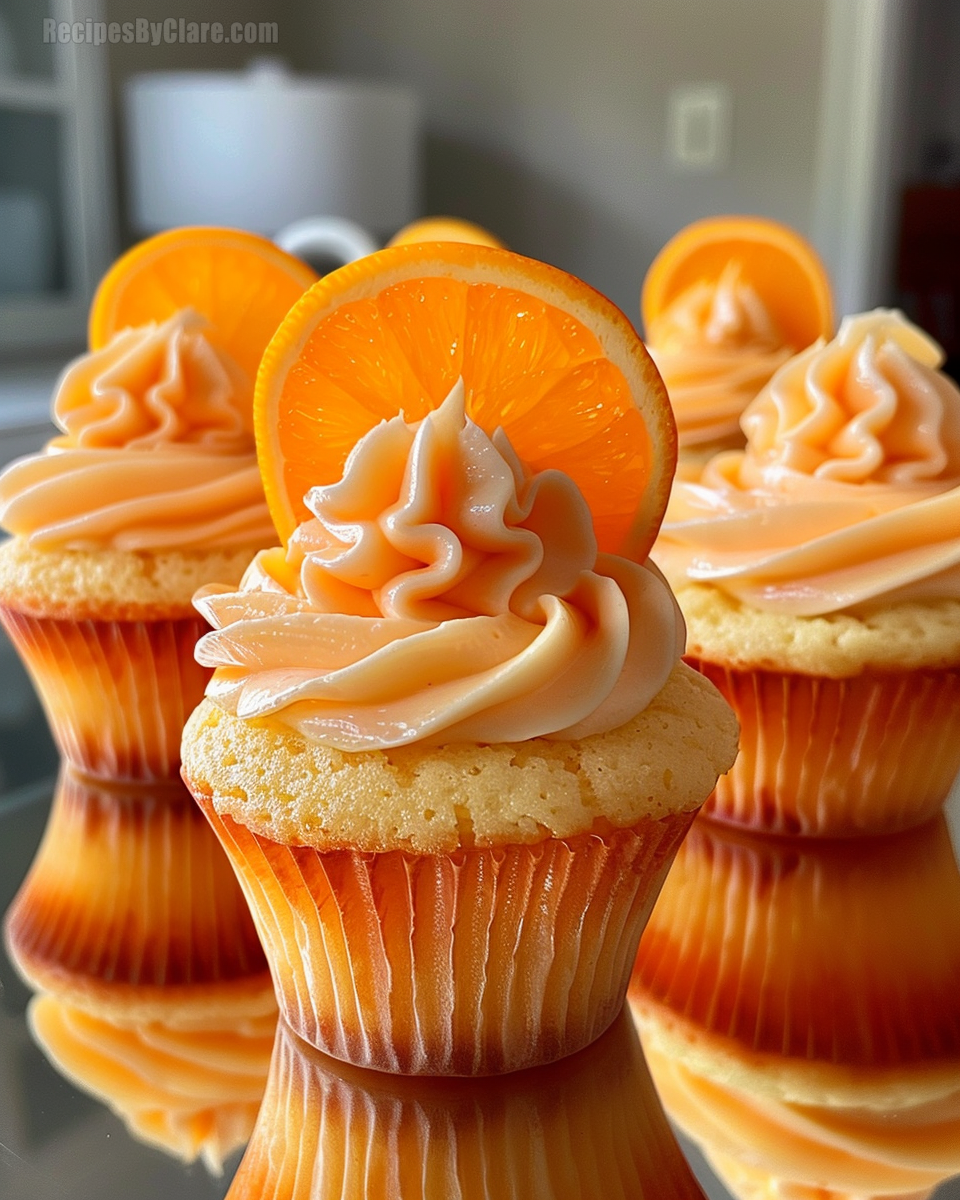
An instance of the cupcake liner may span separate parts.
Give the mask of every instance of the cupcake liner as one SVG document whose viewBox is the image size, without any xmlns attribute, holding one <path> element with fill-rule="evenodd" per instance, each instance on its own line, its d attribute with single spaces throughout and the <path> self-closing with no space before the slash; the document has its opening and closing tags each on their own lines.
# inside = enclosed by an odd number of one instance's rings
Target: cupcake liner
<svg viewBox="0 0 960 1200">
<path fill-rule="evenodd" d="M 186 719 L 201 699 L 211 672 L 194 661 L 194 646 L 208 626 L 198 617 L 136 621 L 69 620 L 29 615 L 0 605 L 0 620 L 28 669 L 39 694 L 59 750 L 68 761 L 88 774 L 118 780 L 154 780 L 178 776 L 181 735 Z"/>
<path fill-rule="evenodd" d="M 229 1200 L 313 1200 L 352 1197 L 388 1197 L 392 1200 L 489 1200 L 512 1197 L 528 1200 L 582 1200 L 586 1196 L 617 1200 L 668 1196 L 677 1200 L 702 1200 L 702 1194 L 663 1115 L 630 1022 L 624 1015 L 596 1044 L 567 1060 L 503 1079 L 463 1080 L 390 1077 L 341 1064 L 308 1047 L 281 1023 L 263 1104 L 254 1133 L 228 1194 Z"/>
<path fill-rule="evenodd" d="M 631 1005 L 660 1010 L 659 1025 L 695 1064 L 698 1046 L 708 1045 L 711 1062 L 726 1060 L 720 1076 L 798 1100 L 810 1095 L 790 1090 L 814 1079 L 837 1100 L 849 1089 L 850 1102 L 866 1102 L 866 1084 L 882 1089 L 870 1099 L 875 1104 L 910 1100 L 918 1074 L 930 1083 L 940 1069 L 948 1079 L 960 1075 L 960 875 L 945 820 L 940 817 L 920 828 L 892 837 L 850 842 L 800 842 L 758 837 L 699 820 L 683 844 L 643 936 L 630 987 Z M 797 1072 L 813 1063 L 816 1073 Z"/>
<path fill-rule="evenodd" d="M 111 1011 L 135 1001 L 142 1016 L 155 1002 L 165 1013 L 176 996 L 197 1005 L 205 994 L 214 1008 L 229 993 L 257 995 L 268 980 L 267 967 L 252 920 L 229 862 L 186 788 L 179 781 L 112 787 L 64 768 L 42 841 L 34 861 L 6 917 L 6 935 L 11 958 L 30 985 Z"/>
<path fill-rule="evenodd" d="M 249 1140 L 265 1088 L 277 1022 L 275 1007 L 255 1016 L 226 1002 L 219 1013 L 195 1027 L 181 1028 L 182 1012 L 177 1002 L 150 1022 L 126 1021 L 126 1014 L 92 1013 L 48 994 L 32 999 L 27 1015 L 32 1036 L 49 1062 L 76 1086 L 111 1108 L 123 1121 L 130 1135 L 188 1163 L 200 1158 L 212 1174 L 222 1174 L 224 1158 Z"/>
<path fill-rule="evenodd" d="M 703 812 L 714 818 L 777 834 L 840 837 L 896 832 L 922 823 L 940 811 L 960 767 L 960 670 L 871 673 L 840 679 L 756 670 L 742 671 L 688 657 L 687 661 L 713 682 L 734 709 L 741 725 L 740 753 L 732 769 L 720 779 Z"/>
<path fill-rule="evenodd" d="M 557 1059 L 589 1044 L 609 1026 L 621 1008 L 640 933 L 692 813 L 679 814 L 611 833 L 433 855 L 397 851 L 370 853 L 280 845 L 217 813 L 209 797 L 197 797 L 232 860 L 252 910 L 272 970 L 282 1013 L 295 1032 L 315 1047 L 354 1065 L 407 1074 L 479 1075 L 512 1071 Z"/>
</svg>

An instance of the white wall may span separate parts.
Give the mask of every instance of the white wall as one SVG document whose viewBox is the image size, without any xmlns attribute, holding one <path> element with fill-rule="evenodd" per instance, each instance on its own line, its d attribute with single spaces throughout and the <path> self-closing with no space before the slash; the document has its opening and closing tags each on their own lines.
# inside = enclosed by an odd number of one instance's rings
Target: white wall
<svg viewBox="0 0 960 1200">
<path fill-rule="evenodd" d="M 466 215 L 491 226 L 515 248 L 574 271 L 606 291 L 637 321 L 639 283 L 654 254 L 673 232 L 695 217 L 726 211 L 767 213 L 809 234 L 813 220 L 825 0 L 491 0 L 327 0 L 315 6 L 290 1 L 281 17 L 282 49 L 299 68 L 392 77 L 418 86 L 426 104 L 427 124 L 425 209 Z M 683 174 L 670 167 L 665 155 L 668 90 L 678 83 L 727 82 L 733 93 L 733 140 L 730 167 L 717 175 Z"/>
</svg>

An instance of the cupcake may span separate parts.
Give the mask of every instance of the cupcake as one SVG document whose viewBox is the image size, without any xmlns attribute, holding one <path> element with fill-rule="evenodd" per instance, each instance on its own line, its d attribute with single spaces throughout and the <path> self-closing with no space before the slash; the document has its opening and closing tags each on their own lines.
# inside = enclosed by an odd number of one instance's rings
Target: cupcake
<svg viewBox="0 0 960 1200">
<path fill-rule="evenodd" d="M 679 448 L 678 477 L 694 479 L 705 461 L 721 450 L 744 446 L 739 420 L 744 410 L 785 361 L 819 337 L 833 334 L 832 302 L 826 271 L 812 247 L 791 229 L 760 217 L 727 217 L 700 220 L 680 231 L 659 253 L 645 278 L 641 305 L 648 349 L 662 375 L 677 422 Z"/>
<path fill-rule="evenodd" d="M 236 1008 L 273 1009 L 268 972 L 258 937 L 235 877 L 215 837 L 180 780 L 120 785 L 85 777 L 67 766 L 62 770 L 44 836 L 35 859 L 4 920 L 10 958 L 31 987 L 54 993 L 69 1004 L 130 1020 L 165 1017 L 178 1002 L 197 1014 L 208 1009 L 216 1014 L 227 1000 Z"/>
<path fill-rule="evenodd" d="M 668 1114 L 699 1145 L 733 1194 L 743 1200 L 763 1196 L 834 1197 L 925 1196 L 960 1166 L 960 877 L 946 822 L 940 816 L 920 828 L 886 838 L 868 838 L 855 843 L 759 837 L 699 820 L 682 847 L 643 937 L 629 993 L 650 1068 Z"/>
<path fill-rule="evenodd" d="M 211 1174 L 222 1175 L 225 1159 L 249 1141 L 263 1097 L 277 1022 L 275 1008 L 256 1015 L 224 1003 L 218 1016 L 208 1012 L 199 1022 L 191 1022 L 181 999 L 173 999 L 166 1013 L 155 1012 L 152 1020 L 127 1019 L 115 1006 L 107 1013 L 80 1008 L 57 996 L 45 995 L 32 999 L 27 1014 L 31 1034 L 49 1062 L 78 1088 L 108 1106 L 121 1119 L 132 1137 L 189 1164 L 200 1159 Z"/>
<path fill-rule="evenodd" d="M 0 525 L 12 537 L 0 546 L 0 619 L 32 674 L 61 753 L 74 765 L 93 775 L 145 780 L 177 776 L 182 723 L 202 695 L 207 674 L 193 659 L 193 648 L 204 627 L 191 606 L 191 596 L 204 582 L 238 580 L 256 550 L 276 542 L 256 464 L 251 417 L 252 387 L 260 352 L 289 306 L 315 277 L 309 269 L 257 237 L 225 230 L 175 230 L 138 246 L 114 266 L 100 287 L 91 312 L 91 351 L 67 367 L 54 393 L 53 417 L 61 432 L 41 453 L 16 461 L 0 475 Z M 247 282 L 232 288 L 239 270 Z"/>
<path fill-rule="evenodd" d="M 234 863 L 264 942 L 285 1019 L 311 1045 L 356 1065 L 409 1074 L 491 1074 L 537 1065 L 576 1051 L 602 1034 L 619 1012 L 639 934 L 673 854 L 699 805 L 735 754 L 735 722 L 711 685 L 680 662 L 683 628 L 672 594 L 651 565 L 602 552 L 584 492 L 611 474 L 602 452 L 622 463 L 623 490 L 609 497 L 602 532 L 648 545 L 656 528 L 637 529 L 636 510 L 665 503 L 670 468 L 632 432 L 638 415 L 654 440 L 665 405 L 657 378 L 625 317 L 575 279 L 502 251 L 451 244 L 390 249 L 330 276 L 293 310 L 263 360 L 256 403 L 261 464 L 286 548 L 257 555 L 239 590 L 205 589 L 196 604 L 214 628 L 196 651 L 215 676 L 184 733 L 183 774 Z M 415 362 L 411 336 L 420 335 L 419 379 L 434 380 L 413 411 L 381 421 L 367 408 L 364 434 L 331 480 L 330 441 L 315 444 L 317 487 L 284 494 L 280 485 L 309 470 L 309 446 L 290 438 L 299 460 L 276 468 L 295 398 L 315 429 L 351 419 L 347 376 L 334 374 L 345 337 L 366 345 L 382 370 L 399 334 L 406 336 L 403 362 Z M 540 447 L 544 419 L 580 474 L 583 488 L 560 469 L 532 469 L 520 446 Z M 574 427 L 595 404 L 600 448 L 577 454 Z M 580 404 L 570 415 L 552 407 L 568 385 Z M 387 382 L 405 387 L 401 368 L 379 378 L 384 413 Z M 513 408 L 502 406 L 496 388 L 505 371 Z M 534 355 L 522 374 L 512 371 L 515 354 Z M 353 360 L 357 390 L 364 385 L 363 360 Z M 652 501 L 642 480 L 663 491 Z"/>
<path fill-rule="evenodd" d="M 676 591 L 688 626 L 687 659 L 718 685 L 738 714 L 742 729 L 740 755 L 733 770 L 721 780 L 706 809 L 712 816 L 776 833 L 839 836 L 892 831 L 925 821 L 942 806 L 960 763 L 960 389 L 940 371 L 941 349 L 897 312 L 879 311 L 845 319 L 834 342 L 812 346 L 783 367 L 742 417 L 747 448 L 715 456 L 704 468 L 699 483 L 677 482 L 654 554 Z"/>
<path fill-rule="evenodd" d="M 293 1200 L 317 1200 L 321 1197 L 389 1197 L 393 1200 L 436 1200 L 439 1196 L 471 1200 L 521 1196 L 528 1200 L 579 1200 L 590 1195 L 610 1200 L 634 1200 L 646 1196 L 669 1196 L 674 1200 L 702 1200 L 703 1195 L 662 1113 L 631 1022 L 624 1013 L 595 1045 L 564 1061 L 503 1079 L 470 1080 L 399 1078 L 344 1065 L 310 1048 L 281 1024 L 260 1118 L 228 1194 L 230 1200 L 269 1196 Z"/>
</svg>

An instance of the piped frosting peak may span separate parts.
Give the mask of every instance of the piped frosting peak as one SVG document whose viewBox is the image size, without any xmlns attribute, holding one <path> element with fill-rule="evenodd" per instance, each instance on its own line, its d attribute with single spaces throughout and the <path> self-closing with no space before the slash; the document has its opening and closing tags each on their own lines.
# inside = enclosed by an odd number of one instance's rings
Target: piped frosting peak
<svg viewBox="0 0 960 1200">
<path fill-rule="evenodd" d="M 746 450 L 718 454 L 706 464 L 697 483 L 677 482 L 654 555 L 677 586 L 683 581 L 712 583 L 752 606 L 799 615 L 819 615 L 879 601 L 960 597 L 960 389 L 937 369 L 943 359 L 940 347 L 896 311 L 878 310 L 845 319 L 835 340 L 817 343 L 785 364 L 743 414 Z"/>
<path fill-rule="evenodd" d="M 743 278 L 741 264 L 731 260 L 715 283 L 704 281 L 691 286 L 663 311 L 648 331 L 649 350 L 663 376 L 677 421 L 679 441 L 683 448 L 739 435 L 739 418 L 745 408 L 791 353 L 759 293 Z"/>
<path fill-rule="evenodd" d="M 101 350 L 81 356 L 68 366 L 57 385 L 52 414 L 61 432 L 42 452 L 14 462 L 0 477 L 0 524 L 40 549 L 200 550 L 275 543 L 275 535 L 265 502 L 256 460 L 251 418 L 252 383 L 228 355 L 217 348 L 203 318 L 187 309 L 163 322 L 122 330 Z"/>
<path fill-rule="evenodd" d="M 207 694 L 240 717 L 274 716 L 317 740 L 343 750 L 385 748 L 415 741 L 514 741 L 539 736 L 579 737 L 618 726 L 643 709 L 660 689 L 682 652 L 683 625 L 671 593 L 654 568 L 597 552 L 589 509 L 573 481 L 557 470 L 528 474 L 500 430 L 491 437 L 466 416 L 462 380 L 437 409 L 415 425 L 396 417 L 375 427 L 354 447 L 338 484 L 309 490 L 304 500 L 313 517 L 298 528 L 286 551 L 259 554 L 236 593 L 205 589 L 196 604 L 215 629 L 198 643 L 198 660 L 217 669 Z"/>
</svg>

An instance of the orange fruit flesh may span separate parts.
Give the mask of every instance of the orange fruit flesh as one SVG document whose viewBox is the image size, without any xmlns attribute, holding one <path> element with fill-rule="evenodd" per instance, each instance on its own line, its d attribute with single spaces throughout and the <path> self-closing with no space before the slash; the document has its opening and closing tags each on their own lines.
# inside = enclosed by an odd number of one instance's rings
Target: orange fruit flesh
<svg viewBox="0 0 960 1200">
<path fill-rule="evenodd" d="M 274 413 L 277 427 L 264 438 L 261 387 L 271 374 L 267 353 L 258 387 L 257 434 L 268 499 L 283 540 L 309 514 L 301 498 L 310 487 L 335 482 L 353 445 L 378 422 L 402 413 L 407 421 L 417 421 L 442 402 L 461 375 L 465 381 L 468 415 L 490 434 L 501 425 L 521 460 L 534 472 L 556 467 L 575 479 L 590 506 L 600 547 L 615 552 L 625 546 L 655 467 L 651 436 L 623 372 L 607 357 L 597 337 L 581 319 L 523 290 L 497 284 L 429 277 L 400 280 L 373 296 L 346 301 L 315 323 L 284 378 Z M 647 531 L 633 551 L 645 555 L 656 531 Z M 270 464 L 281 445 L 282 483 Z M 651 387 L 660 383 L 651 367 Z M 673 446 L 660 448 L 668 458 Z"/>
<path fill-rule="evenodd" d="M 232 229 L 194 227 L 171 230 L 142 242 L 119 258 L 100 283 L 92 303 L 89 322 L 90 350 L 101 349 L 122 329 L 165 320 L 184 308 L 193 308 L 210 322 L 210 339 L 232 357 L 253 381 L 264 349 L 289 309 L 318 278 L 310 267 L 262 237 Z"/>
<path fill-rule="evenodd" d="M 646 275 L 641 301 L 643 322 L 648 334 L 656 318 L 688 289 L 704 281 L 715 282 L 730 262 L 739 262 L 744 280 L 754 289 L 768 309 L 787 344 L 799 352 L 821 336 L 830 339 L 835 331 L 830 283 L 824 267 L 813 247 L 787 226 L 763 218 L 730 216 L 705 219 L 684 228 L 662 249 Z"/>
</svg>

